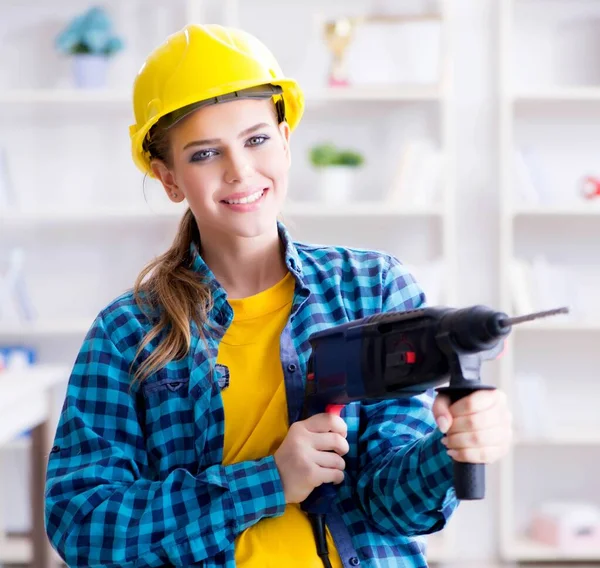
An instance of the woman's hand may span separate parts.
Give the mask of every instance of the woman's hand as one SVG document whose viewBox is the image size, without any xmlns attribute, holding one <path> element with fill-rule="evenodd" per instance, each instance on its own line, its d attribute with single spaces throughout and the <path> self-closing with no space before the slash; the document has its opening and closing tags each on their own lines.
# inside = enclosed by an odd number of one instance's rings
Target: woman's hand
<svg viewBox="0 0 600 568">
<path fill-rule="evenodd" d="M 506 394 L 499 390 L 483 390 L 475 392 L 451 405 L 447 396 L 439 394 L 433 404 L 433 413 L 439 428 L 447 436 L 441 440 L 448 450 L 448 454 L 456 461 L 471 463 L 493 463 L 508 453 L 512 439 L 512 416 L 508 407 Z"/>
<path fill-rule="evenodd" d="M 324 483 L 341 483 L 344 478 L 345 460 L 341 457 L 349 451 L 349 446 L 346 440 L 347 426 L 343 419 L 333 414 L 322 413 L 305 420 L 296 422 L 291 425 L 286 437 L 273 456 L 282 481 L 286 503 L 302 503 L 314 489 Z"/>
</svg>

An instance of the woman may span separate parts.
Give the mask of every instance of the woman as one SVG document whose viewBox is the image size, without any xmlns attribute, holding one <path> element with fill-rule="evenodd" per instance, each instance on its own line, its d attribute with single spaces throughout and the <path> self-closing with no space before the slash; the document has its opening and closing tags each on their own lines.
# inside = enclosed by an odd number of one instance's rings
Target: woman
<svg viewBox="0 0 600 568">
<path fill-rule="evenodd" d="M 135 123 L 130 130 L 134 161 L 143 172 L 158 179 L 173 202 L 187 201 L 188 208 L 172 247 L 142 272 L 132 292 L 124 294 L 102 310 L 89 331 L 73 369 L 47 472 L 47 531 L 53 545 L 70 566 L 156 566 L 255 567 L 426 566 L 422 535 L 442 529 L 458 504 L 452 486 L 452 460 L 490 463 L 505 454 L 510 436 L 510 418 L 502 392 L 480 392 L 450 406 L 443 397 L 422 396 L 400 401 L 347 405 L 342 417 L 319 414 L 303 421 L 301 413 L 310 335 L 317 330 L 382 311 L 415 309 L 424 304 L 424 294 L 399 261 L 383 253 L 294 243 L 277 217 L 285 200 L 290 162 L 290 134 L 302 117 L 303 99 L 299 85 L 284 76 L 273 56 L 257 39 L 241 31 L 212 25 L 190 26 L 171 36 L 148 57 L 134 84 Z M 311 527 L 299 504 L 322 483 L 336 483 L 337 496 L 327 517 L 328 556 L 319 557 Z"/>
</svg>

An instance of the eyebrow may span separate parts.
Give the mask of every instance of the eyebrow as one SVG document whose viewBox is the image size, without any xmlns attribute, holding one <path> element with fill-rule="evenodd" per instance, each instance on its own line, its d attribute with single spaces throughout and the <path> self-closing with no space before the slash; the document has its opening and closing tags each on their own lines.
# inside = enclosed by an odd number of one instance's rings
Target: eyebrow
<svg viewBox="0 0 600 568">
<path fill-rule="evenodd" d="M 216 138 L 214 139 L 206 139 L 193 141 L 189 142 L 184 146 L 184 150 L 192 146 L 197 146 L 212 145 L 220 143 L 221 139 Z M 265 127 L 269 126 L 267 123 L 261 122 L 242 131 L 238 136 L 239 139 L 255 131 Z"/>
</svg>

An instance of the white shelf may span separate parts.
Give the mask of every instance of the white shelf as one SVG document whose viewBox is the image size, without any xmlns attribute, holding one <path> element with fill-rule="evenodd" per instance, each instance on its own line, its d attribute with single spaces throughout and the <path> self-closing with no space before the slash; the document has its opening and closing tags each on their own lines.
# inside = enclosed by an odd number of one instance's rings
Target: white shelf
<svg viewBox="0 0 600 568">
<path fill-rule="evenodd" d="M 37 381 L 42 385 L 52 384 L 61 381 L 63 377 L 68 377 L 71 369 L 67 366 L 63 365 L 43 364 L 34 364 L 24 369 L 14 370 L 3 370 L 0 374 L 0 384 L 9 379 L 14 382 L 15 381 L 19 382 L 31 380 Z M 15 393 L 10 392 L 7 396 L 6 400 Z"/>
<path fill-rule="evenodd" d="M 7 228 L 22 226 L 42 225 L 82 224 L 118 222 L 128 222 L 155 220 L 169 222 L 179 221 L 184 213 L 184 209 L 156 211 L 145 209 L 92 209 L 88 210 L 79 210 L 50 212 L 44 211 L 7 213 L 0 214 L 0 226 Z M 319 217 L 347 217 L 366 216 L 373 217 L 406 216 L 431 216 L 435 217 L 443 215 L 443 209 L 434 206 L 426 207 L 391 205 L 382 202 L 361 202 L 332 206 L 324 202 L 289 203 L 283 214 L 296 217 L 314 216 Z"/>
<path fill-rule="evenodd" d="M 589 550 L 572 551 L 566 552 L 559 549 L 530 540 L 525 537 L 516 541 L 511 555 L 515 560 L 522 561 L 546 561 L 559 560 L 568 561 L 572 560 L 581 561 L 600 561 L 600 548 Z"/>
<path fill-rule="evenodd" d="M 427 539 L 427 549 L 428 551 L 426 557 L 428 562 L 445 562 L 449 560 L 449 547 L 442 537 L 441 539 L 439 535 L 433 535 Z"/>
<path fill-rule="evenodd" d="M 33 555 L 31 541 L 25 537 L 12 537 L 0 541 L 0 563 L 20 565 L 26 566 L 31 564 Z M 56 566 L 64 566 L 62 560 L 55 551 L 51 548 L 51 557 Z"/>
<path fill-rule="evenodd" d="M 324 217 L 412 217 L 416 216 L 421 217 L 425 216 L 440 217 L 444 214 L 443 209 L 433 206 L 416 207 L 408 205 L 406 206 L 391 204 L 381 201 L 379 202 L 359 202 L 342 205 L 330 205 L 324 202 L 311 202 L 303 203 L 301 202 L 289 203 L 283 214 L 292 217 L 305 217 L 309 216 Z"/>
<path fill-rule="evenodd" d="M 582 322 L 572 321 L 558 322 L 544 321 L 542 320 L 515 325 L 514 330 L 520 333 L 529 332 L 600 332 L 600 318 L 598 322 Z"/>
<path fill-rule="evenodd" d="M 391 86 L 353 87 L 333 87 L 310 91 L 306 92 L 306 102 L 308 106 L 312 103 L 336 102 L 353 101 L 361 102 L 400 101 L 434 101 L 441 100 L 444 95 L 444 90 L 436 85 L 428 86 L 429 85 L 404 86 L 400 85 L 395 87 Z"/>
<path fill-rule="evenodd" d="M 400 101 L 435 101 L 443 99 L 443 89 L 435 85 L 397 85 L 399 86 L 343 87 L 328 87 L 316 90 L 308 90 L 305 94 L 306 103 L 309 108 L 311 103 L 319 103 L 353 101 L 359 102 Z M 65 89 L 15 89 L 11 90 L 0 91 L 0 103 L 5 104 L 97 104 L 107 103 L 127 106 L 131 105 L 131 96 L 128 92 L 119 90 L 87 90 Z"/>
<path fill-rule="evenodd" d="M 54 336 L 84 336 L 90 328 L 93 321 L 94 317 L 87 318 L 66 320 L 43 321 L 10 325 L 0 323 L 0 340 L 24 338 L 30 339 Z"/>
<path fill-rule="evenodd" d="M 600 446 L 600 435 L 594 431 L 587 431 L 583 430 L 579 432 L 569 431 L 562 433 L 553 434 L 546 437 L 522 437 L 516 436 L 514 442 L 516 446 L 523 447 L 567 446 Z"/>
<path fill-rule="evenodd" d="M 8 226 L 38 224 L 87 224 L 91 222 L 109 222 L 120 221 L 133 222 L 137 220 L 144 221 L 153 219 L 171 221 L 178 220 L 183 214 L 183 210 L 159 210 L 122 208 L 106 209 L 99 208 L 83 210 L 12 212 L 0 214 L 0 225 Z"/>
<path fill-rule="evenodd" d="M 8 90 L 0 91 L 0 103 L 5 104 L 84 104 L 115 103 L 125 105 L 131 105 L 131 97 L 127 92 L 115 90 L 104 90 L 100 89 L 96 90 L 58 89 L 14 89 Z"/>
<path fill-rule="evenodd" d="M 524 217 L 591 217 L 600 216 L 600 200 L 596 203 L 589 203 L 539 206 L 526 206 L 515 208 L 512 213 L 513 218 Z"/>
<path fill-rule="evenodd" d="M 10 564 L 27 565 L 31 563 L 32 559 L 32 554 L 31 545 L 29 539 L 21 537 L 12 537 L 5 540 L 0 541 L 0 562 Z"/>
<path fill-rule="evenodd" d="M 26 437 L 18 437 L 0 446 L 0 455 L 5 450 L 18 450 L 20 451 L 25 450 L 29 450 L 31 446 L 31 442 L 30 438 Z"/>
<path fill-rule="evenodd" d="M 554 101 L 558 102 L 581 101 L 596 101 L 600 102 L 600 86 L 597 87 L 576 86 L 572 87 L 549 87 L 519 91 L 513 95 L 514 102 L 535 102 Z"/>
</svg>

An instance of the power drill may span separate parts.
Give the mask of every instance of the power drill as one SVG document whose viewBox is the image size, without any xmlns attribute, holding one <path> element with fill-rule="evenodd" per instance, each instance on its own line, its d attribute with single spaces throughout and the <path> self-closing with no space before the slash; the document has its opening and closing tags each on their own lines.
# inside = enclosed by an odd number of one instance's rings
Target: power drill
<svg viewBox="0 0 600 568">
<path fill-rule="evenodd" d="M 345 404 L 357 401 L 373 401 L 415 396 L 437 386 L 436 392 L 448 395 L 451 404 L 478 390 L 491 390 L 495 387 L 481 384 L 480 373 L 482 361 L 496 358 L 502 351 L 505 337 L 510 333 L 513 325 L 540 318 L 568 312 L 566 307 L 510 318 L 507 314 L 478 305 L 464 308 L 430 307 L 403 312 L 382 313 L 343 324 L 313 334 L 310 338 L 312 352 L 308 362 L 304 418 L 326 411 L 339 414 Z M 327 568 L 328 564 L 324 522 L 325 515 L 335 495 L 334 484 L 326 484 L 316 488 L 302 504 L 302 509 L 308 513 L 317 542 L 317 550 Z M 483 499 L 485 492 L 485 465 L 471 464 L 454 461 L 453 466 L 453 478 L 457 498 L 463 500 Z"/>
</svg>

